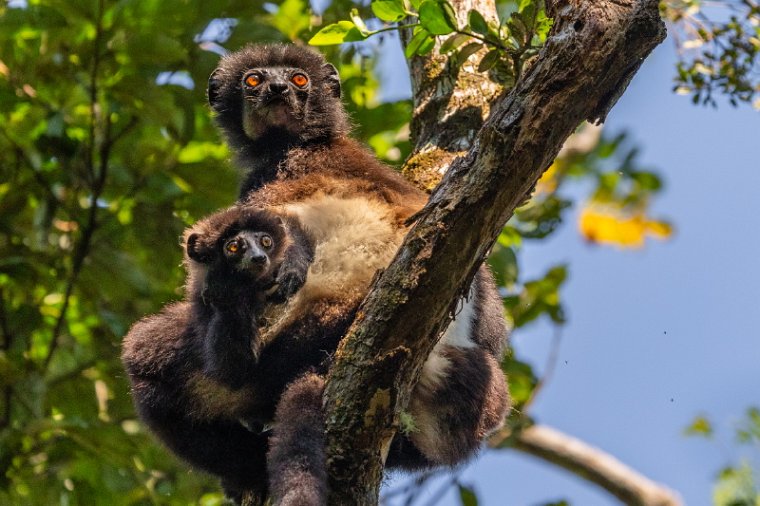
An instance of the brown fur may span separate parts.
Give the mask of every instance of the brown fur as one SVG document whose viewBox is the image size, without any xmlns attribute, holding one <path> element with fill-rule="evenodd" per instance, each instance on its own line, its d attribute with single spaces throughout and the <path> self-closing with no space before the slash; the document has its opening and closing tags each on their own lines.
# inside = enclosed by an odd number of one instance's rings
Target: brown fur
<svg viewBox="0 0 760 506">
<path fill-rule="evenodd" d="M 328 144 L 295 148 L 289 151 L 289 156 L 280 166 L 275 179 L 247 196 L 245 203 L 257 207 L 270 207 L 303 200 L 317 193 L 347 198 L 360 196 L 369 200 L 382 202 L 392 211 L 398 227 L 404 228 L 406 220 L 425 204 L 428 196 L 414 187 L 399 174 L 379 162 L 368 150 L 352 139 L 340 138 Z"/>
</svg>

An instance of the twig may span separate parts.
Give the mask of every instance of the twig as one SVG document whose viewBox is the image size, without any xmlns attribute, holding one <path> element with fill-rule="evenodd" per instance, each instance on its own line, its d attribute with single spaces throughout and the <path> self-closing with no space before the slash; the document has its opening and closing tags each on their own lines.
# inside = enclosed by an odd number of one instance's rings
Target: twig
<svg viewBox="0 0 760 506">
<path fill-rule="evenodd" d="M 555 325 L 549 354 L 546 361 L 544 373 L 531 392 L 530 396 L 522 406 L 522 410 L 526 412 L 542 390 L 550 381 L 553 376 L 559 357 L 559 349 L 562 337 L 562 327 L 559 325 Z"/>
<path fill-rule="evenodd" d="M 96 129 L 98 114 L 98 72 L 100 61 L 100 45 L 103 33 L 104 0 L 99 0 L 96 27 L 96 34 L 93 43 L 95 48 L 90 77 L 90 129 L 88 154 L 85 159 L 85 164 L 89 179 L 91 193 L 87 221 L 83 229 L 78 245 L 75 249 L 71 271 L 65 289 L 62 307 L 53 329 L 51 341 L 43 363 L 43 369 L 47 369 L 60 342 L 59 338 L 65 322 L 68 309 L 75 285 L 85 260 L 89 253 L 92 238 L 98 225 L 97 220 L 97 212 L 98 200 L 105 186 L 108 166 L 108 157 L 112 144 L 110 137 L 111 124 L 109 114 L 105 115 L 106 126 L 100 150 L 100 156 L 98 174 L 95 173 L 95 153 L 97 140 Z"/>
</svg>

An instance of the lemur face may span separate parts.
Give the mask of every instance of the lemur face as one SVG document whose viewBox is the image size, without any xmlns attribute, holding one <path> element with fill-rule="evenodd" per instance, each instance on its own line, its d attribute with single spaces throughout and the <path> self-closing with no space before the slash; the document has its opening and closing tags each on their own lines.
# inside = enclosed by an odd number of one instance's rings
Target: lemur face
<svg viewBox="0 0 760 506">
<path fill-rule="evenodd" d="M 287 234 L 284 223 L 281 218 L 266 211 L 248 211 L 234 208 L 216 214 L 197 225 L 193 231 L 187 235 L 185 246 L 191 269 L 194 263 L 204 265 L 217 271 L 254 281 L 260 281 L 275 274 L 278 270 L 287 241 Z"/>
<path fill-rule="evenodd" d="M 271 263 L 270 254 L 274 251 L 275 245 L 274 240 L 271 235 L 265 232 L 249 231 L 242 231 L 225 242 L 223 246 L 223 254 L 226 261 L 233 269 L 247 273 L 255 277 L 267 271 Z"/>
<path fill-rule="evenodd" d="M 259 136 L 262 130 L 274 127 L 284 129 L 296 135 L 303 127 L 303 120 L 307 112 L 308 99 L 311 88 L 311 79 L 305 70 L 294 67 L 264 67 L 250 69 L 243 75 L 240 86 L 242 91 L 243 107 L 243 126 L 247 136 L 254 139 Z"/>
<path fill-rule="evenodd" d="M 266 137 L 296 141 L 327 138 L 348 130 L 348 123 L 340 100 L 341 92 L 340 82 L 337 70 L 317 52 L 300 46 L 276 45 L 248 46 L 224 57 L 209 78 L 207 92 L 210 106 L 217 113 L 216 121 L 229 136 L 228 140 L 235 148 L 250 147 L 249 143 Z"/>
</svg>

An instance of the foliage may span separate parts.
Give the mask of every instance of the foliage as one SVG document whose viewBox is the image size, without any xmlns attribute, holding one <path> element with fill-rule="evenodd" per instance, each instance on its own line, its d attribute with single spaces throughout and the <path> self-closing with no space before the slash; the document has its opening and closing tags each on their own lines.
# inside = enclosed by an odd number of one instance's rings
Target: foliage
<svg viewBox="0 0 760 506">
<path fill-rule="evenodd" d="M 344 20 L 325 26 L 308 41 L 314 45 L 330 45 L 364 40 L 373 35 L 391 30 L 412 30 L 411 37 L 405 48 L 406 57 L 429 54 L 435 47 L 437 38 L 443 38 L 438 50 L 440 54 L 446 54 L 455 62 L 460 65 L 475 53 L 480 53 L 481 57 L 477 68 L 478 72 L 488 72 L 489 77 L 506 86 L 511 86 L 519 76 L 526 61 L 535 55 L 545 40 L 552 23 L 546 15 L 542 0 L 522 0 L 518 2 L 504 2 L 510 5 L 503 11 L 501 20 L 486 20 L 480 12 L 473 9 L 468 12 L 466 22 L 460 22 L 455 15 L 454 8 L 448 0 L 384 0 L 371 2 L 372 12 L 377 19 L 386 23 L 399 23 L 374 30 L 370 30 L 357 9 L 351 9 L 350 20 Z"/>
<path fill-rule="evenodd" d="M 186 224 L 235 200 L 237 181 L 205 105 L 205 84 L 219 57 L 220 43 L 234 48 L 249 40 L 283 40 L 308 34 L 312 18 L 303 0 L 289 0 L 274 12 L 261 2 L 187 0 L 182 3 L 152 0 L 67 2 L 49 0 L 0 6 L 0 266 L 0 504 L 214 504 L 221 499 L 215 480 L 190 472 L 156 444 L 136 420 L 119 358 L 119 342 L 133 321 L 180 296 L 184 276 L 178 239 Z M 371 67 L 346 54 L 339 62 L 352 114 L 363 125 L 358 135 L 397 161 L 408 153 L 408 142 L 397 134 L 410 117 L 409 102 L 377 105 Z"/>
<path fill-rule="evenodd" d="M 732 105 L 736 106 L 741 102 L 753 103 L 756 109 L 760 109 L 760 78 L 760 6 L 755 0 L 712 2 L 718 6 L 708 10 L 700 0 L 671 0 L 663 2 L 661 8 L 664 16 L 674 22 L 676 27 L 676 43 L 682 56 L 678 64 L 675 89 L 678 93 L 691 95 L 694 104 L 717 105 L 715 94 L 725 94 Z"/>
<path fill-rule="evenodd" d="M 726 465 L 717 474 L 713 492 L 713 505 L 718 506 L 755 506 L 760 505 L 760 486 L 757 473 L 747 458 L 742 458 L 739 462 Z M 760 442 L 760 409 L 753 407 L 748 409 L 743 420 L 735 430 L 735 440 L 740 445 L 754 450 L 754 458 L 758 457 L 757 449 Z M 712 437 L 714 433 L 712 425 L 706 417 L 699 416 L 685 430 L 686 434 L 692 436 Z"/>
</svg>

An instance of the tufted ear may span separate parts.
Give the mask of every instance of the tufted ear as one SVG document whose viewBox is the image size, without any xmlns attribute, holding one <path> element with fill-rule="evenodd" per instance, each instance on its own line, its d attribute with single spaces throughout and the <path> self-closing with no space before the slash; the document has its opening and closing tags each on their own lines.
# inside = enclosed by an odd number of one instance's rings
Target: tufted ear
<svg viewBox="0 0 760 506">
<path fill-rule="evenodd" d="M 335 98 L 340 98 L 341 94 L 341 87 L 340 78 L 337 70 L 335 66 L 329 63 L 325 63 L 322 68 L 325 74 L 325 83 L 328 88 L 332 93 Z"/>
<path fill-rule="evenodd" d="M 207 94 L 208 101 L 211 107 L 216 110 L 216 106 L 218 102 L 219 94 L 219 89 L 222 84 L 222 77 L 223 72 L 221 68 L 216 68 L 209 77 L 208 81 Z"/>
<path fill-rule="evenodd" d="M 213 249 L 203 241 L 201 235 L 197 233 L 192 233 L 187 237 L 186 246 L 187 254 L 190 259 L 199 263 L 206 264 L 210 263 L 213 259 Z"/>
</svg>

